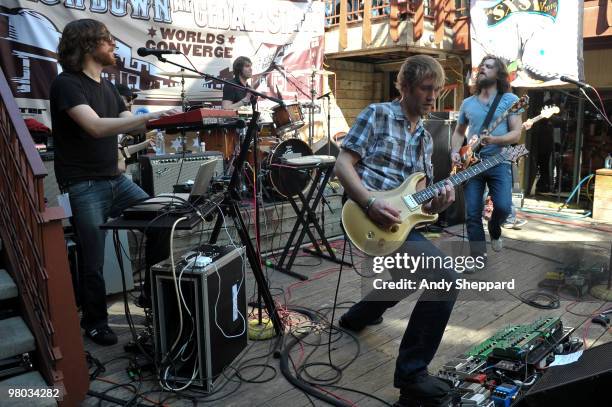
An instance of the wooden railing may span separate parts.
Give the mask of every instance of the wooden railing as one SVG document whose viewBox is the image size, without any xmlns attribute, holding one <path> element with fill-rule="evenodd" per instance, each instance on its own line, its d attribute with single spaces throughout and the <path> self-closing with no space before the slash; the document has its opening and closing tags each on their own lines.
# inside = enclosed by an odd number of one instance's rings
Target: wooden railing
<svg viewBox="0 0 612 407">
<path fill-rule="evenodd" d="M 363 40 L 366 45 L 371 45 L 372 31 L 372 23 L 386 21 L 389 26 L 389 35 L 393 42 L 398 42 L 400 38 L 399 27 L 400 21 L 412 21 L 412 40 L 416 42 L 422 38 L 425 30 L 425 19 L 433 25 L 434 42 L 438 44 L 445 40 L 445 27 L 451 27 L 457 40 L 453 40 L 454 48 L 462 50 L 467 49 L 467 44 L 464 38 L 468 33 L 469 0 L 325 0 L 325 25 L 327 30 L 339 29 L 339 44 L 341 49 L 347 48 L 347 28 L 361 24 Z"/>
<path fill-rule="evenodd" d="M 37 367 L 48 383 L 61 389 L 63 396 L 59 404 L 68 406 L 79 405 L 89 388 L 88 375 L 67 257 L 61 221 L 65 216 L 62 208 L 46 208 L 44 200 L 43 180 L 47 172 L 28 132 L 4 75 L 0 69 L 0 202 L 0 233 L 8 258 L 8 270 L 18 287 L 23 317 L 35 337 L 37 348 Z"/>
</svg>

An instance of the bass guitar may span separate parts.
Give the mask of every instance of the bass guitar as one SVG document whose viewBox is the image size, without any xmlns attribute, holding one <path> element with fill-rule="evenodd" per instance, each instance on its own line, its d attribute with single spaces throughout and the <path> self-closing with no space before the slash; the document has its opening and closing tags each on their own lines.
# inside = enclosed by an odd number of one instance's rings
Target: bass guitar
<svg viewBox="0 0 612 407">
<path fill-rule="evenodd" d="M 388 230 L 383 229 L 372 221 L 358 204 L 350 199 L 342 206 L 342 219 L 345 230 L 352 243 L 363 252 L 372 256 L 385 256 L 399 249 L 404 243 L 409 233 L 417 224 L 434 222 L 438 216 L 424 213 L 421 206 L 436 195 L 436 190 L 444 186 L 447 180 L 456 186 L 504 161 L 514 161 L 528 153 L 524 145 L 504 148 L 501 153 L 483 160 L 464 171 L 460 172 L 417 192 L 417 185 L 426 175 L 420 172 L 412 174 L 396 189 L 385 191 L 373 192 L 372 196 L 387 201 L 395 208 L 401 210 L 400 218 L 403 222 L 394 225 Z"/>
</svg>

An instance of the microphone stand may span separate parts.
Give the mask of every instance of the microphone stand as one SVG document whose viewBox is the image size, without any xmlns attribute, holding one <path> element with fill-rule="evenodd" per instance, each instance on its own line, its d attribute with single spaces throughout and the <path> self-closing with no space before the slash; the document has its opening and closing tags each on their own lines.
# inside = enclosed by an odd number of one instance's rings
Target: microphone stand
<svg viewBox="0 0 612 407">
<path fill-rule="evenodd" d="M 283 336 L 284 328 L 275 306 L 274 300 L 270 292 L 262 267 L 260 254 L 253 245 L 248 234 L 248 230 L 241 213 L 239 204 L 240 196 L 238 185 L 248 150 L 252 140 L 256 142 L 258 134 L 258 120 L 260 113 L 254 109 L 257 103 L 253 102 L 253 114 L 247 128 L 247 133 L 242 143 L 238 157 L 233 163 L 234 167 L 231 177 L 222 205 L 224 210 L 228 211 L 233 219 L 236 229 L 245 248 L 248 260 L 257 283 L 259 295 L 263 298 L 269 317 L 273 324 L 276 333 L 279 337 Z M 283 100 L 262 93 L 244 86 L 216 77 L 168 60 L 160 55 L 156 55 L 159 61 L 171 64 L 185 70 L 196 73 L 205 79 L 240 89 L 252 94 L 275 102 L 285 107 Z M 223 217 L 218 215 L 210 239 L 209 244 L 216 244 L 223 222 Z M 256 197 L 255 211 L 258 218 L 258 201 Z M 253 159 L 257 160 L 257 151 L 255 150 Z M 261 308 L 260 306 L 259 322 L 261 325 Z M 258 223 L 255 228 L 259 229 Z"/>
</svg>

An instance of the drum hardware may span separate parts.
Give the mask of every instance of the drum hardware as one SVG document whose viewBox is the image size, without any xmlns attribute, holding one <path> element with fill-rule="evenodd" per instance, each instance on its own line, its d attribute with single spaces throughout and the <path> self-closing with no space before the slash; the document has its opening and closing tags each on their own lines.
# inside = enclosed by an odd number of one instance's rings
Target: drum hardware
<svg viewBox="0 0 612 407">
<path fill-rule="evenodd" d="M 284 327 L 278 313 L 263 272 L 262 267 L 259 247 L 255 248 L 252 243 L 238 203 L 239 193 L 239 180 L 247 153 L 248 147 L 253 139 L 256 149 L 258 127 L 257 122 L 260 114 L 255 109 L 255 102 L 253 102 L 253 114 L 249 123 L 247 132 L 240 149 L 240 155 L 233 161 L 234 167 L 229 185 L 221 206 L 230 216 L 234 222 L 242 244 L 245 248 L 248 260 L 257 283 L 259 300 L 259 324 L 262 325 L 262 306 L 261 299 L 263 298 L 268 314 L 272 321 L 276 335 L 283 336 Z M 282 100 L 275 98 L 252 89 L 244 87 L 171 61 L 160 55 L 155 55 L 159 61 L 171 64 L 180 68 L 197 74 L 205 80 L 236 87 L 257 96 L 282 104 Z M 223 226 L 224 220 L 223 216 L 218 216 L 210 236 L 209 244 L 215 244 Z M 255 219 L 259 236 L 259 204 L 256 200 L 255 211 Z M 257 159 L 255 154 L 255 164 Z"/>
</svg>

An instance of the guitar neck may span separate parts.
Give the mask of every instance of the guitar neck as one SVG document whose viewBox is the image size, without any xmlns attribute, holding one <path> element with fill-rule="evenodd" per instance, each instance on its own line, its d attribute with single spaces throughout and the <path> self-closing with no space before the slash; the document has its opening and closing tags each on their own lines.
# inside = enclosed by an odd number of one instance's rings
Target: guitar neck
<svg viewBox="0 0 612 407">
<path fill-rule="evenodd" d="M 486 130 L 487 134 L 491 134 L 507 117 L 510 111 L 506 110 L 503 114 L 494 121 L 489 126 Z M 474 151 L 478 151 L 481 146 L 481 141 L 483 133 L 480 133 L 478 139 L 473 148 Z"/>
<path fill-rule="evenodd" d="M 438 182 L 420 191 L 413 194 L 412 195 L 416 203 L 421 204 L 433 198 L 437 195 L 437 190 L 444 188 L 447 180 L 450 181 L 453 186 L 459 185 L 473 177 L 487 170 L 504 161 L 502 154 L 497 154 L 497 155 L 488 159 L 480 161 L 478 164 L 471 166 L 467 169 Z"/>
</svg>

